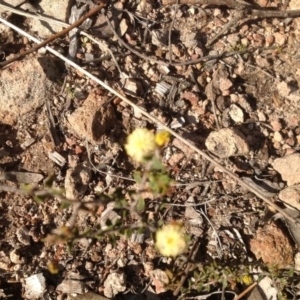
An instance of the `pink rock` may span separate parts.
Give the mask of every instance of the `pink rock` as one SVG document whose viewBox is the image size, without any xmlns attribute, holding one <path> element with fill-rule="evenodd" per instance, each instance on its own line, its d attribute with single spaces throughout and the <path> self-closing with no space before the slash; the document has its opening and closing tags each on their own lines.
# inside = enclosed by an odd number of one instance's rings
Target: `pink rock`
<svg viewBox="0 0 300 300">
<path fill-rule="evenodd" d="M 281 46 L 285 44 L 286 40 L 285 36 L 283 36 L 285 35 L 279 32 L 277 32 L 273 34 L 276 43 Z"/>
<path fill-rule="evenodd" d="M 220 82 L 219 87 L 222 92 L 223 92 L 227 90 L 230 90 L 228 89 L 232 86 L 232 82 L 227 78 L 220 78 Z"/>
<path fill-rule="evenodd" d="M 180 161 L 184 158 L 184 154 L 181 152 L 179 153 L 174 153 L 168 161 L 169 164 L 173 167 L 174 167 L 179 164 Z"/>
<path fill-rule="evenodd" d="M 287 155 L 281 158 L 278 158 L 274 160 L 273 165 L 274 168 L 277 172 L 281 174 L 283 180 L 286 181 L 288 186 L 299 183 L 300 181 L 300 154 L 298 153 L 292 153 L 294 154 Z"/>
<path fill-rule="evenodd" d="M 198 95 L 196 93 L 188 91 L 187 91 L 182 94 L 182 98 L 188 100 L 190 102 L 192 106 L 194 106 L 198 105 L 198 101 L 200 100 Z"/>
<path fill-rule="evenodd" d="M 281 125 L 280 121 L 276 120 L 272 121 L 271 120 L 271 125 L 274 131 L 280 131 L 282 128 L 282 123 Z"/>
<path fill-rule="evenodd" d="M 267 47 L 271 46 L 274 42 L 275 39 L 273 35 L 267 35 L 266 38 L 266 47 Z"/>
</svg>

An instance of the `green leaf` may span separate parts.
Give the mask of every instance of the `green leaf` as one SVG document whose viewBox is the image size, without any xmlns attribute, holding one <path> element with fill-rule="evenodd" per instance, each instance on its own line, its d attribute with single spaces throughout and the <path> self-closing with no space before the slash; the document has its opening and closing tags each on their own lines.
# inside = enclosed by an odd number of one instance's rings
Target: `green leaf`
<svg viewBox="0 0 300 300">
<path fill-rule="evenodd" d="M 145 210 L 145 202 L 144 198 L 140 197 L 138 200 L 138 202 L 136 207 L 137 211 L 138 211 L 140 212 Z"/>
</svg>

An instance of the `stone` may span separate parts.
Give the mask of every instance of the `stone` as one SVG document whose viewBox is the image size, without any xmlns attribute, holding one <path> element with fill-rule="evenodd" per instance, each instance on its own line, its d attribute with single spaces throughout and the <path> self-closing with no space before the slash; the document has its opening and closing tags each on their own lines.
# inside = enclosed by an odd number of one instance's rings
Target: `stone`
<svg viewBox="0 0 300 300">
<path fill-rule="evenodd" d="M 194 92 L 189 91 L 185 91 L 181 96 L 183 100 L 184 99 L 188 101 L 189 101 L 192 106 L 198 106 L 198 102 L 200 101 L 200 98 L 198 94 Z"/>
<path fill-rule="evenodd" d="M 280 192 L 278 196 L 280 200 L 281 200 L 287 204 L 292 206 L 300 211 L 300 184 L 296 185 L 294 185 L 286 188 L 281 191 Z"/>
<path fill-rule="evenodd" d="M 46 287 L 46 281 L 44 275 L 41 273 L 36 274 L 32 275 L 25 279 L 24 289 L 25 289 L 24 297 L 28 299 L 40 299 L 40 297 L 42 297 L 45 291 Z"/>
<path fill-rule="evenodd" d="M 219 90 L 220 89 L 222 93 L 228 90 L 232 87 L 233 84 L 230 79 L 226 78 L 222 78 L 224 77 L 220 78 L 219 86 Z"/>
<path fill-rule="evenodd" d="M 95 22 L 91 28 L 90 31 L 91 29 L 92 34 L 101 39 L 110 37 L 114 35 L 113 31 L 108 24 L 106 18 L 105 14 L 99 14 Z M 122 11 L 123 7 L 123 3 L 121 2 L 117 2 L 113 5 L 115 9 L 113 9 L 107 12 L 107 15 L 111 23 L 113 28 L 119 28 L 119 24 L 121 20 L 123 13 Z"/>
<path fill-rule="evenodd" d="M 89 168 L 83 164 L 78 164 L 73 170 L 72 168 L 67 170 L 65 180 L 65 184 L 66 198 L 70 200 L 78 200 L 82 198 L 88 187 L 88 183 L 89 183 L 92 177 L 92 173 L 90 168 Z"/>
<path fill-rule="evenodd" d="M 282 142 L 283 141 L 283 137 L 281 133 L 277 131 L 275 131 L 274 134 L 274 141 L 277 142 Z"/>
<path fill-rule="evenodd" d="M 120 271 L 121 272 L 118 272 L 112 273 L 107 276 L 107 278 L 104 283 L 104 295 L 109 298 L 113 298 L 114 296 L 120 292 L 124 292 L 126 289 L 126 277 L 125 273 Z"/>
<path fill-rule="evenodd" d="M 300 183 L 300 154 L 298 153 L 292 153 L 294 154 L 287 155 L 281 158 L 278 158 L 274 160 L 273 165 L 274 169 L 279 173 L 284 181 L 286 181 L 288 186 L 291 186 L 295 184 Z"/>
<path fill-rule="evenodd" d="M 246 141 L 245 137 L 241 132 L 236 129 L 228 128 L 223 129 L 210 133 L 205 142 L 207 149 L 213 153 L 221 158 L 227 158 L 231 156 L 246 155 L 249 151 L 249 147 Z"/>
<path fill-rule="evenodd" d="M 278 46 L 282 46 L 286 43 L 286 39 L 284 35 L 285 34 L 283 34 L 279 32 L 275 32 L 273 35 L 275 39 L 276 44 L 280 45 Z"/>
<path fill-rule="evenodd" d="M 38 9 L 44 13 L 42 14 L 68 23 L 67 19 L 72 1 L 68 0 L 57 0 L 53 1 L 45 0 L 40 0 L 37 6 Z M 64 29 L 64 27 L 56 24 L 43 22 L 36 19 L 30 18 L 32 19 L 28 19 L 28 24 L 31 29 L 31 32 L 35 32 L 39 37 L 44 39 Z"/>
<path fill-rule="evenodd" d="M 65 279 L 57 286 L 56 290 L 66 294 L 83 294 L 87 292 L 87 288 L 85 284 L 81 281 L 79 280 L 69 279 Z"/>
<path fill-rule="evenodd" d="M 103 96 L 99 96 L 94 92 L 92 91 L 87 98 L 82 106 L 76 109 L 68 118 L 70 125 L 71 130 L 77 135 L 81 138 L 86 139 L 93 144 L 97 144 L 100 140 L 101 136 L 115 125 L 116 121 L 114 111 L 111 105 L 102 106 L 109 99 Z"/>
<path fill-rule="evenodd" d="M 291 89 L 286 82 L 283 81 L 277 84 L 277 88 L 279 93 L 282 97 L 286 97 L 291 93 Z"/>
<path fill-rule="evenodd" d="M 169 283 L 169 278 L 166 272 L 160 269 L 155 269 L 149 272 L 150 277 L 152 280 L 155 287 L 156 294 L 160 294 L 161 293 L 166 292 L 166 287 Z"/>
<path fill-rule="evenodd" d="M 243 123 L 244 121 L 244 115 L 243 111 L 238 105 L 234 104 L 232 104 L 229 109 L 229 115 L 234 122 L 237 123 Z"/>
<path fill-rule="evenodd" d="M 282 129 L 282 125 L 280 121 L 278 120 L 272 120 L 274 121 L 270 121 L 272 122 L 270 123 L 274 131 L 280 131 Z"/>
<path fill-rule="evenodd" d="M 29 246 L 30 244 L 30 240 L 29 231 L 26 226 L 23 226 L 19 228 L 16 232 L 16 234 L 18 241 L 24 245 Z"/>
<path fill-rule="evenodd" d="M 275 223 L 265 225 L 263 228 L 258 228 L 257 232 L 255 237 L 250 240 L 250 248 L 256 257 L 257 260 L 261 259 L 266 264 L 270 266 L 276 266 L 279 268 L 284 268 L 293 263 L 293 249 L 287 236 L 277 227 Z"/>
<path fill-rule="evenodd" d="M 1 96 L 0 101 L 0 118 L 3 123 L 11 125 L 15 124 L 19 118 L 34 111 L 45 103 L 45 99 L 53 95 L 53 92 L 55 85 L 53 81 L 60 78 L 58 67 L 58 60 L 47 57 L 48 58 L 31 58 L 15 62 L 7 68 L 1 71 L 0 86 L 0 92 Z"/>
<path fill-rule="evenodd" d="M 21 0 L 3 0 L 1 4 L 5 4 L 3 5 L 7 4 L 13 7 L 15 7 L 23 3 L 25 1 Z M 2 9 L 1 8 L 0 13 L 5 12 L 5 11 L 6 10 Z"/>
</svg>

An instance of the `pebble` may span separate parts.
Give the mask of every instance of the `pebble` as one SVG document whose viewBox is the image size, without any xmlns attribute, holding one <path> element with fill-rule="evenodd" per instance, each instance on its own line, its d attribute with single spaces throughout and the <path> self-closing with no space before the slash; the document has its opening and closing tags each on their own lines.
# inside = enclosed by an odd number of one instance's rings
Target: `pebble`
<svg viewBox="0 0 300 300">
<path fill-rule="evenodd" d="M 279 199 L 292 206 L 300 210 L 300 185 L 298 184 L 299 185 L 294 185 L 286 188 L 280 191 L 279 195 Z"/>
<path fill-rule="evenodd" d="M 244 115 L 243 111 L 238 105 L 234 104 L 232 104 L 229 109 L 229 114 L 232 120 L 236 123 L 240 123 L 244 122 Z"/>
<path fill-rule="evenodd" d="M 281 82 L 277 85 L 277 88 L 279 93 L 282 97 L 286 97 L 291 93 L 291 89 L 286 82 L 283 81 Z"/>
<path fill-rule="evenodd" d="M 274 141 L 278 142 L 282 142 L 283 140 L 283 138 L 280 132 L 276 131 L 275 131 L 273 139 L 274 139 Z"/>
<path fill-rule="evenodd" d="M 296 184 L 300 182 L 300 154 L 298 153 L 294 153 L 289 155 L 285 155 L 284 157 L 278 158 L 274 160 L 273 165 L 274 169 L 281 175 L 283 180 L 286 181 L 288 186 L 290 186 Z"/>
<path fill-rule="evenodd" d="M 274 131 L 280 131 L 282 128 L 282 123 L 281 125 L 280 121 L 276 120 L 272 121 L 270 122 L 272 123 L 270 123 Z"/>
<path fill-rule="evenodd" d="M 280 142 L 274 142 L 273 145 L 273 147 L 277 150 L 281 148 L 281 146 Z"/>
<path fill-rule="evenodd" d="M 285 34 L 279 33 L 281 32 L 277 32 L 273 34 L 274 38 L 275 38 L 275 42 L 280 46 L 284 45 L 286 41 L 286 39 L 284 35 Z"/>
<path fill-rule="evenodd" d="M 242 155 L 249 153 L 249 147 L 247 143 L 244 135 L 239 131 L 235 129 L 229 128 L 225 128 L 218 131 L 210 133 L 208 137 L 205 142 L 207 149 L 216 155 L 222 158 L 227 158 L 231 156 L 235 156 Z"/>
</svg>

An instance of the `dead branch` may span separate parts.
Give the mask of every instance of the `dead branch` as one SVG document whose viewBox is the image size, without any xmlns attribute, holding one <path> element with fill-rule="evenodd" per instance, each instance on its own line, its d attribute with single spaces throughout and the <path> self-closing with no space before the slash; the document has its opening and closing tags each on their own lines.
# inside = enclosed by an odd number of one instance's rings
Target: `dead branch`
<svg viewBox="0 0 300 300">
<path fill-rule="evenodd" d="M 34 52 L 60 37 L 66 34 L 71 30 L 76 27 L 77 27 L 82 24 L 85 20 L 93 15 L 99 11 L 105 6 L 105 2 L 101 2 L 98 6 L 92 9 L 82 17 L 74 23 L 68 27 L 57 33 L 51 36 L 47 39 L 33 47 L 27 51 L 24 52 L 17 55 L 11 59 L 4 62 L 0 63 L 0 67 L 3 67 L 27 55 L 33 52 Z"/>
</svg>

